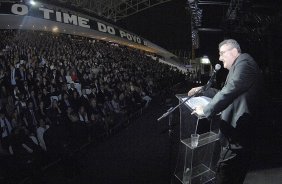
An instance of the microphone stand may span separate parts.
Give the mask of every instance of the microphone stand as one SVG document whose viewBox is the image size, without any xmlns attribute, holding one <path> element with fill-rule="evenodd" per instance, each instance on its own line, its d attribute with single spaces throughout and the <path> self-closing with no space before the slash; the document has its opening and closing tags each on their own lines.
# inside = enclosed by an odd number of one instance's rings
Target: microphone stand
<svg viewBox="0 0 282 184">
<path fill-rule="evenodd" d="M 160 121 L 164 118 L 169 115 L 171 116 L 171 113 L 180 106 L 193 97 L 204 91 L 203 89 L 206 87 L 204 86 L 194 94 L 190 96 L 188 96 L 188 98 L 184 100 L 184 101 L 180 103 L 176 106 L 175 107 L 171 107 L 171 108 L 167 110 L 167 112 L 162 115 L 162 116 L 157 119 L 157 121 Z M 171 121 L 171 118 L 169 118 L 169 121 Z M 169 126 L 170 124 L 172 122 L 169 122 Z"/>
</svg>

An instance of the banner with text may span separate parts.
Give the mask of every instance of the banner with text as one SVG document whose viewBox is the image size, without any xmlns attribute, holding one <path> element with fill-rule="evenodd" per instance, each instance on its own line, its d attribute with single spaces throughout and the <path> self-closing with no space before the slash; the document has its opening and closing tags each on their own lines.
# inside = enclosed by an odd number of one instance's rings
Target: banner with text
<svg viewBox="0 0 282 184">
<path fill-rule="evenodd" d="M 133 42 L 144 45 L 147 45 L 146 41 L 138 36 L 121 29 L 115 26 L 102 22 L 76 15 L 77 14 L 72 14 L 65 12 L 52 9 L 46 7 L 42 4 L 37 3 L 37 5 L 33 6 L 21 3 L 16 3 L 2 2 L 0 5 L 0 14 L 10 14 L 24 16 L 30 16 L 43 19 L 49 20 L 81 27 L 90 29 L 126 39 Z"/>
</svg>

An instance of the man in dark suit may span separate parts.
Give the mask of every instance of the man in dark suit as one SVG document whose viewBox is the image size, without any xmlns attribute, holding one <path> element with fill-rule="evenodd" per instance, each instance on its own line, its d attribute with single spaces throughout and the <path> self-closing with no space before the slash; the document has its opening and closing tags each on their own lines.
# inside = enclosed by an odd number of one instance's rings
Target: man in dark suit
<svg viewBox="0 0 282 184">
<path fill-rule="evenodd" d="M 23 119 L 27 129 L 31 132 L 35 133 L 36 135 L 36 129 L 39 124 L 38 125 L 38 120 L 39 118 L 37 113 L 34 108 L 33 103 L 34 102 L 30 101 L 28 103 L 28 107 L 25 111 L 23 117 Z"/>
<path fill-rule="evenodd" d="M 19 82 L 19 76 L 20 76 L 18 68 L 16 68 L 12 63 L 10 66 L 10 70 L 8 74 L 9 78 L 6 78 L 9 80 L 9 84 L 12 86 L 14 86 L 18 84 Z"/>
<path fill-rule="evenodd" d="M 216 177 L 216 184 L 239 184 L 244 182 L 244 179 L 247 172 L 252 154 L 252 148 L 251 135 L 254 131 L 253 123 L 259 110 L 260 101 L 260 94 L 262 94 L 262 80 L 261 71 L 252 57 L 248 54 L 242 53 L 239 44 L 233 39 L 228 40 L 225 40 L 219 44 L 219 60 L 223 62 L 224 68 L 228 69 L 229 71 L 224 87 L 218 92 L 214 89 L 210 89 L 203 93 L 205 95 L 213 96 L 212 102 L 205 106 L 199 106 L 195 108 L 192 114 L 196 113 L 201 116 L 210 117 L 221 112 L 220 133 L 222 147 L 220 161 L 219 159 Z M 188 94 L 190 96 L 203 89 L 202 87 L 191 88 Z M 215 95 L 211 95 L 213 92 Z"/>
</svg>

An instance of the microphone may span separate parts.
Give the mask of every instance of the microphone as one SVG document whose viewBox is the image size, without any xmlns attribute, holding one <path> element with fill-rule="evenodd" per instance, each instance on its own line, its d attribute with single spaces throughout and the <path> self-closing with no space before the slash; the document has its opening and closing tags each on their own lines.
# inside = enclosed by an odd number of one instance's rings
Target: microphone
<svg viewBox="0 0 282 184">
<path fill-rule="evenodd" d="M 213 72 L 212 76 L 211 77 L 207 83 L 203 88 L 202 90 L 205 91 L 210 88 L 216 76 L 216 72 L 220 70 L 221 69 L 221 65 L 220 64 L 216 64 L 214 69 Z"/>
</svg>

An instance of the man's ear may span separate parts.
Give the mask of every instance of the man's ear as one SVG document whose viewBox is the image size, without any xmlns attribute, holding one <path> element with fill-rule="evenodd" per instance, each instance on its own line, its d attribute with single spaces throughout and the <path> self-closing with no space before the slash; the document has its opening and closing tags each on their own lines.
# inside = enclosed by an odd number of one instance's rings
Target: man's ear
<svg viewBox="0 0 282 184">
<path fill-rule="evenodd" d="M 237 57 L 239 53 L 237 49 L 235 48 L 234 48 L 231 50 L 232 54 L 233 55 Z"/>
</svg>

